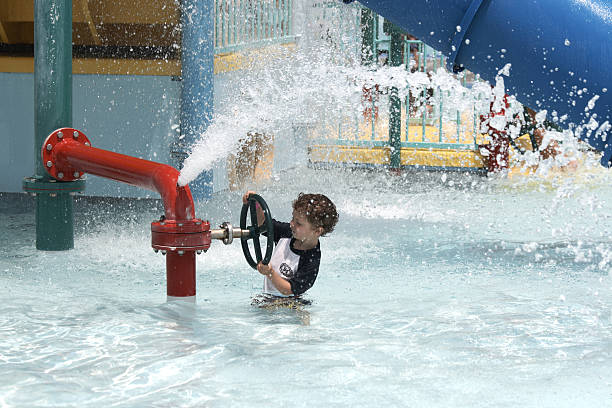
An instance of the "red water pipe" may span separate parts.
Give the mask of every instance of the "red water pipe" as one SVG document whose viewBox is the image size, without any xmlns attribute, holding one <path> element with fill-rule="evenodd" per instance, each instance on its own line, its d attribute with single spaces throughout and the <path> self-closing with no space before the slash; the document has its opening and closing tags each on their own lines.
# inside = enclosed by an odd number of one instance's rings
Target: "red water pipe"
<svg viewBox="0 0 612 408">
<path fill-rule="evenodd" d="M 154 221 L 151 226 L 153 248 L 166 256 L 167 283 L 167 295 L 174 297 L 195 296 L 196 288 L 195 273 L 196 269 L 195 254 L 208 249 L 211 242 L 209 222 L 195 218 L 193 198 L 188 186 L 178 186 L 179 171 L 168 165 L 162 164 L 92 147 L 87 137 L 80 131 L 70 128 L 61 128 L 50 134 L 45 141 L 41 151 L 43 162 L 48 173 L 54 178 L 60 181 L 72 181 L 88 173 L 144 188 L 159 193 L 164 205 L 164 216 L 158 221 Z"/>
</svg>

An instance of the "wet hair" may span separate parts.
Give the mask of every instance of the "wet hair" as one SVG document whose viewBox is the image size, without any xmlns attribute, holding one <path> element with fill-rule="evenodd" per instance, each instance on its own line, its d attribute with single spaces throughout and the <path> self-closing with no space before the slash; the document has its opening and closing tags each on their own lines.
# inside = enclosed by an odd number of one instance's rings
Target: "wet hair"
<svg viewBox="0 0 612 408">
<path fill-rule="evenodd" d="M 320 235 L 324 236 L 333 231 L 338 221 L 339 216 L 337 212 L 336 207 L 330 199 L 324 195 L 320 194 L 308 194 L 300 193 L 292 205 L 294 211 L 304 214 L 306 218 L 315 228 L 319 227 L 323 227 L 323 233 Z"/>
</svg>

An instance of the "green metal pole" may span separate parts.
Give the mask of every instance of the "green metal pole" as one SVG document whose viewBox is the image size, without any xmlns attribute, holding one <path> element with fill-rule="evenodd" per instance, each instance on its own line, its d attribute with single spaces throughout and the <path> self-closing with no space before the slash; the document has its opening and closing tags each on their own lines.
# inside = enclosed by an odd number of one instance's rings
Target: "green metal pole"
<svg viewBox="0 0 612 408">
<path fill-rule="evenodd" d="M 426 135 L 427 113 L 427 90 L 425 87 L 422 92 L 422 105 L 423 109 L 422 116 L 422 141 L 425 142 L 426 140 Z M 427 67 L 426 63 L 427 57 L 427 47 L 423 42 L 421 50 L 421 58 L 422 72 L 427 73 Z"/>
<path fill-rule="evenodd" d="M 398 95 L 398 91 L 397 87 L 391 87 L 389 95 L 390 100 L 389 123 L 389 144 L 391 149 L 390 156 L 390 167 L 395 170 L 399 170 L 401 166 L 401 100 Z M 385 20 L 384 28 L 386 33 L 391 36 L 389 63 L 392 67 L 401 65 L 403 61 L 403 43 L 402 36 L 403 32 L 398 27 Z"/>
<path fill-rule="evenodd" d="M 66 250 L 74 247 L 73 218 L 73 204 L 71 193 L 83 190 L 85 184 L 82 180 L 74 182 L 59 182 L 51 178 L 46 171 L 40 153 L 43 142 L 50 133 L 58 128 L 72 126 L 72 0 L 34 0 L 34 86 L 35 124 L 34 146 L 35 158 L 35 176 L 24 179 L 23 186 L 24 190 L 36 195 L 36 248 L 42 250 Z"/>
<path fill-rule="evenodd" d="M 68 127 L 72 125 L 72 2 L 68 0 L 35 0 L 34 80 L 35 84 L 34 94 L 35 104 L 35 131 L 36 151 L 38 152 L 47 136 L 54 130 L 60 127 Z M 37 154 L 36 167 L 36 175 L 48 175 L 40 158 Z"/>
<path fill-rule="evenodd" d="M 374 14 L 370 9 L 363 8 L 361 11 L 361 24 L 360 22 L 362 37 L 361 60 L 362 65 L 370 66 L 375 62 L 376 58 L 374 54 L 375 45 L 374 30 Z"/>
<path fill-rule="evenodd" d="M 441 143 L 443 139 L 443 91 L 438 86 L 437 91 L 440 99 L 439 108 L 439 142 Z"/>
<path fill-rule="evenodd" d="M 457 108 L 456 114 L 457 128 L 456 126 L 457 132 L 457 143 L 460 143 L 460 139 L 461 129 L 460 131 L 461 125 L 461 114 L 459 110 Z"/>
<path fill-rule="evenodd" d="M 360 17 L 360 25 L 362 38 L 361 45 L 361 64 L 368 67 L 373 67 L 377 60 L 376 43 L 376 16 L 371 9 L 363 8 L 362 7 Z M 371 129 L 370 141 L 375 139 L 375 102 L 374 94 L 375 90 L 374 87 L 370 91 L 372 96 L 370 117 Z"/>
</svg>

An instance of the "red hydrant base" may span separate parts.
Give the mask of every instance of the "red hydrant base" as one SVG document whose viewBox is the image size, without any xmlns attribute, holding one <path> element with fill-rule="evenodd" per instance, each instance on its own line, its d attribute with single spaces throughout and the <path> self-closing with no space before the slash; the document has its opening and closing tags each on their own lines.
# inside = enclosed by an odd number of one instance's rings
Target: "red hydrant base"
<svg viewBox="0 0 612 408">
<path fill-rule="evenodd" d="M 167 296 L 180 297 L 195 296 L 196 292 L 196 273 L 195 252 L 191 251 L 185 252 L 182 256 L 176 252 L 172 251 L 167 253 L 166 258 L 167 284 Z"/>
</svg>

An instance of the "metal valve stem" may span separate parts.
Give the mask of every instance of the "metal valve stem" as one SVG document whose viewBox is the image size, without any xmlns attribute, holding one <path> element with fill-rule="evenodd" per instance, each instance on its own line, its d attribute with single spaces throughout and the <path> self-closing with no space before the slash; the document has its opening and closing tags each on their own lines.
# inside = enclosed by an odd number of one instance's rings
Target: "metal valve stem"
<svg viewBox="0 0 612 408">
<path fill-rule="evenodd" d="M 234 238 L 248 237 L 250 234 L 250 230 L 243 230 L 239 228 L 234 228 L 229 222 L 225 222 L 220 225 L 220 229 L 210 229 L 211 239 L 217 239 L 221 240 L 226 246 L 232 243 Z"/>
</svg>

